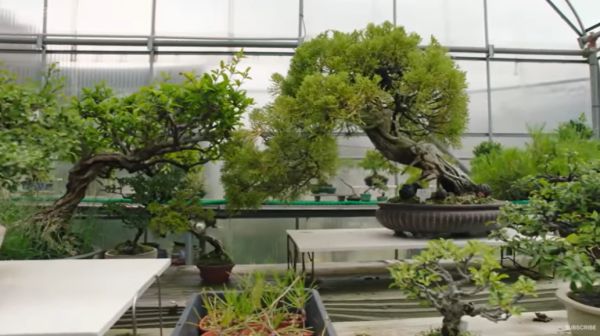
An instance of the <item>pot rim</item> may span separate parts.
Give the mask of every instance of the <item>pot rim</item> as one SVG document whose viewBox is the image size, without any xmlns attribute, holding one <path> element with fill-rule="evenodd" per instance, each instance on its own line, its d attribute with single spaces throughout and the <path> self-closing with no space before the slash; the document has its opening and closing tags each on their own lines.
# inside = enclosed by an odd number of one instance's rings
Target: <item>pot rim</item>
<svg viewBox="0 0 600 336">
<path fill-rule="evenodd" d="M 149 255 L 154 253 L 158 251 L 158 249 L 152 246 L 143 244 L 140 244 L 140 245 L 151 248 L 151 250 L 136 254 L 132 255 L 133 256 L 137 256 L 144 255 L 148 254 Z M 121 254 L 115 249 L 108 249 L 110 250 L 106 250 L 105 253 L 106 254 L 113 256 L 128 256 L 128 254 Z"/>
<path fill-rule="evenodd" d="M 581 303 L 572 299 L 568 295 L 568 293 L 571 292 L 567 284 L 559 287 L 556 292 L 557 298 L 566 306 L 571 306 L 578 310 L 591 314 L 600 316 L 600 308 L 598 308 Z"/>
<path fill-rule="evenodd" d="M 411 203 L 399 203 L 381 202 L 377 203 L 380 209 L 388 208 L 420 209 L 435 210 L 455 211 L 468 210 L 498 210 L 499 208 L 508 203 L 501 201 L 496 202 L 484 204 L 433 204 Z"/>
<path fill-rule="evenodd" d="M 214 265 L 197 264 L 195 265 L 199 268 L 214 268 L 212 269 L 221 268 L 232 268 L 236 265 L 233 263 L 226 263 L 228 264 Z"/>
</svg>

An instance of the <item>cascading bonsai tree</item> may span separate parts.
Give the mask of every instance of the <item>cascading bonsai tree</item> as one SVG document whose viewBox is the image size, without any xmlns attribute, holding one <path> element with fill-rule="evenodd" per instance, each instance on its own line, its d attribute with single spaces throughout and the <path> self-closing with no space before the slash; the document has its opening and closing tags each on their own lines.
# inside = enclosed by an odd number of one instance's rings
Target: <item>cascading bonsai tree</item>
<svg viewBox="0 0 600 336">
<path fill-rule="evenodd" d="M 515 282 L 511 283 L 504 282 L 509 276 L 499 272 L 501 266 L 499 262 L 496 249 L 477 241 L 469 241 L 465 247 L 457 247 L 452 241 L 440 239 L 428 242 L 428 248 L 409 262 L 402 262 L 390 268 L 393 281 L 392 286 L 397 287 L 413 299 L 417 299 L 435 308 L 443 316 L 442 327 L 438 331 L 434 331 L 429 335 L 456 336 L 464 334 L 460 327 L 462 316 L 480 316 L 495 322 L 508 319 L 512 315 L 520 313 L 522 309 L 514 304 L 527 295 L 535 295 L 535 281 L 522 276 Z M 487 303 L 481 304 L 474 303 L 475 296 L 485 291 L 489 291 L 489 297 Z M 453 265 L 447 268 L 442 265 L 442 260 Z"/>
<path fill-rule="evenodd" d="M 433 38 L 426 48 L 419 48 L 421 38 L 416 34 L 409 34 L 402 28 L 387 22 L 380 25 L 369 24 L 366 29 L 348 33 L 328 31 L 299 46 L 291 61 L 287 75 L 274 74 L 273 79 L 274 102 L 251 113 L 251 129 L 238 133 L 237 144 L 226 156 L 222 179 L 231 206 L 258 206 L 266 197 L 294 198 L 309 188 L 310 180 L 326 180 L 335 173 L 338 153 L 335 133 L 364 132 L 379 152 L 390 161 L 419 168 L 422 180 L 436 180 L 440 188 L 457 195 L 466 194 L 488 189 L 477 185 L 462 171 L 446 158 L 438 146 L 457 145 L 467 123 L 467 100 L 465 76 L 447 54 L 445 49 Z M 259 148 L 259 141 L 265 146 Z"/>
<path fill-rule="evenodd" d="M 69 127 L 69 139 L 73 140 L 69 147 L 69 158 L 75 163 L 69 172 L 65 193 L 47 209 L 38 213 L 33 220 L 42 228 L 44 239 L 57 244 L 62 244 L 67 231 L 68 221 L 85 195 L 88 186 L 98 178 L 110 178 L 115 170 L 153 175 L 159 165 L 173 165 L 186 170 L 220 158 L 224 144 L 229 140 L 234 129 L 239 125 L 241 117 L 252 101 L 241 88 L 242 82 L 248 75 L 249 68 L 241 72 L 237 67 L 242 56 L 236 56 L 229 64 L 222 62 L 218 69 L 199 75 L 184 72 L 182 82 L 160 82 L 144 87 L 129 95 L 119 97 L 106 85 L 100 84 L 88 89 L 84 89 L 79 97 L 75 98 L 70 106 L 62 109 Z"/>
<path fill-rule="evenodd" d="M 196 259 L 197 267 L 220 265 L 233 265 L 233 261 L 224 248 L 220 240 L 208 234 L 208 228 L 216 228 L 216 218 L 213 210 L 204 208 L 200 200 L 204 195 L 203 180 L 200 167 L 196 167 L 183 178 L 180 188 L 173 192 L 173 198 L 163 203 L 156 201 L 149 204 L 148 209 L 152 217 L 148 228 L 160 236 L 189 232 L 199 241 L 199 252 Z M 205 242 L 213 248 L 207 250 Z"/>
</svg>

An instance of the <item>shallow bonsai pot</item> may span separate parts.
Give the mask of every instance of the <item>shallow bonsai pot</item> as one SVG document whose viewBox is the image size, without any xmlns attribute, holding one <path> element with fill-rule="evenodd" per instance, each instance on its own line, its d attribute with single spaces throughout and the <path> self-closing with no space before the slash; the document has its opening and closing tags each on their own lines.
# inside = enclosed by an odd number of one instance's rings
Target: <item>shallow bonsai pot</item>
<svg viewBox="0 0 600 336">
<path fill-rule="evenodd" d="M 197 266 L 200 271 L 200 276 L 203 282 L 207 284 L 222 284 L 228 281 L 232 270 L 234 266 L 233 262 L 232 264 L 218 265 L 207 265 L 197 264 Z"/>
<path fill-rule="evenodd" d="M 574 336 L 596 336 L 600 334 L 600 308 L 595 307 L 583 304 L 572 299 L 568 296 L 569 290 L 568 286 L 563 286 L 558 289 L 556 293 L 558 300 L 563 303 L 567 311 L 567 317 L 571 333 Z"/>
<path fill-rule="evenodd" d="M 497 226 L 487 224 L 495 221 L 499 213 L 499 209 L 504 203 L 499 202 L 490 204 L 456 205 L 451 205 L 400 203 L 378 203 L 379 208 L 376 212 L 376 217 L 380 224 L 394 231 L 396 235 L 402 236 L 425 237 L 480 236 L 485 235 Z"/>
<path fill-rule="evenodd" d="M 69 257 L 63 258 L 66 259 L 104 259 L 106 251 L 103 249 L 95 248 L 93 251 Z"/>
<path fill-rule="evenodd" d="M 149 248 L 150 250 L 149 251 L 134 255 L 120 254 L 115 250 L 107 250 L 105 254 L 105 258 L 108 259 L 156 259 L 158 256 L 158 250 L 155 248 L 150 246 L 144 245 L 142 245 Z"/>
<path fill-rule="evenodd" d="M 330 319 L 328 316 L 319 294 L 316 290 L 310 288 L 311 296 L 305 305 L 306 317 L 306 325 L 314 330 L 314 336 L 337 336 Z M 186 307 L 178 321 L 170 336 L 200 336 L 200 331 L 198 327 L 199 322 L 206 314 L 206 310 L 203 306 L 202 296 L 196 292 L 190 298 Z M 223 297 L 223 291 L 214 291 L 205 293 L 209 295 L 216 295 Z"/>
<path fill-rule="evenodd" d="M 370 201 L 371 199 L 371 194 L 367 193 L 364 193 L 360 195 L 360 200 L 366 202 Z"/>
</svg>

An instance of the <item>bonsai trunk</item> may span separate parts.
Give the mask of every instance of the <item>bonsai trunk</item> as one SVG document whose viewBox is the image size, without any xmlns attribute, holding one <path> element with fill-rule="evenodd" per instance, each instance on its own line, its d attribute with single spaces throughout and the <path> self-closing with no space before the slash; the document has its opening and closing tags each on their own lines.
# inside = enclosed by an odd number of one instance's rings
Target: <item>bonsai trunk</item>
<svg viewBox="0 0 600 336">
<path fill-rule="evenodd" d="M 443 319 L 441 333 L 442 336 L 457 336 L 461 333 L 460 332 L 461 315 L 451 314 L 447 314 L 449 315 L 445 315 Z"/>
<path fill-rule="evenodd" d="M 394 136 L 389 133 L 389 128 L 385 125 L 390 121 L 383 117 L 379 124 L 372 127 L 365 127 L 364 130 L 369 138 L 377 149 L 388 159 L 395 162 L 416 167 L 422 170 L 421 179 L 436 179 L 442 188 L 457 195 L 478 191 L 478 185 L 473 182 L 464 172 L 444 158 L 443 154 L 435 145 L 428 143 L 418 143 L 405 136 L 401 135 Z"/>
<path fill-rule="evenodd" d="M 43 210 L 34 217 L 35 221 L 41 225 L 44 232 L 49 233 L 53 232 L 60 235 L 66 227 L 68 222 L 73 215 L 78 205 L 85 196 L 88 186 L 99 177 L 104 175 L 112 169 L 119 168 L 125 169 L 131 173 L 141 170 L 147 166 L 142 158 L 131 158 L 121 154 L 115 153 L 113 154 L 101 154 L 95 155 L 89 158 L 80 160 L 69 172 L 67 185 L 65 194 L 56 201 L 49 209 Z"/>
</svg>

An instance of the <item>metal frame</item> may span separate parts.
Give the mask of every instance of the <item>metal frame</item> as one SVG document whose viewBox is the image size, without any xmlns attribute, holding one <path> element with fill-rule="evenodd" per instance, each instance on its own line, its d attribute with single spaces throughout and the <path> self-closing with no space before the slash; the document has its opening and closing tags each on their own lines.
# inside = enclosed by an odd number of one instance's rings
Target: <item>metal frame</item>
<svg viewBox="0 0 600 336">
<path fill-rule="evenodd" d="M 48 54 L 117 54 L 148 55 L 149 68 L 148 82 L 152 81 L 154 73 L 154 63 L 158 55 L 231 55 L 243 48 L 246 55 L 267 56 L 293 56 L 295 48 L 304 41 L 306 34 L 304 15 L 304 0 L 298 0 L 298 33 L 296 37 L 269 37 L 229 38 L 178 36 L 156 36 L 156 0 L 151 1 L 150 35 L 115 35 L 47 34 L 49 0 L 43 0 L 43 22 L 41 34 L 0 34 L 0 44 L 11 45 L 16 47 L 0 47 L 0 53 L 40 53 L 42 68 L 46 65 Z M 545 0 L 578 36 L 578 41 L 582 50 L 541 49 L 521 48 L 498 48 L 490 44 L 488 24 L 488 0 L 482 0 L 483 10 L 485 45 L 481 47 L 446 46 L 454 59 L 468 61 L 482 61 L 486 63 L 486 81 L 488 125 L 485 134 L 491 141 L 498 134 L 494 132 L 491 85 L 491 62 L 577 63 L 588 63 L 590 67 L 590 76 L 592 95 L 592 121 L 596 135 L 600 137 L 600 83 L 598 71 L 597 49 L 595 42 L 600 34 L 591 32 L 600 26 L 600 22 L 585 29 L 575 9 L 569 0 L 564 0 L 576 19 L 576 23 L 570 21 L 551 0 Z M 78 45 L 93 46 L 113 46 L 115 50 L 78 50 Z M 391 19 L 396 26 L 398 6 L 397 0 L 390 0 L 392 9 Z M 139 50 L 123 50 L 118 47 L 139 47 Z M 34 45 L 35 49 L 25 49 L 21 45 Z M 176 50 L 190 47 L 198 50 Z M 161 50 L 167 47 L 171 50 Z"/>
<path fill-rule="evenodd" d="M 159 319 L 159 330 L 160 336 L 163 336 L 163 327 L 162 304 L 162 296 L 160 279 L 160 275 L 154 275 L 156 285 L 157 283 L 158 295 Z M 132 303 L 132 332 L 133 336 L 137 336 L 137 324 L 136 307 L 138 298 L 141 293 L 139 293 L 134 296 Z"/>
</svg>

